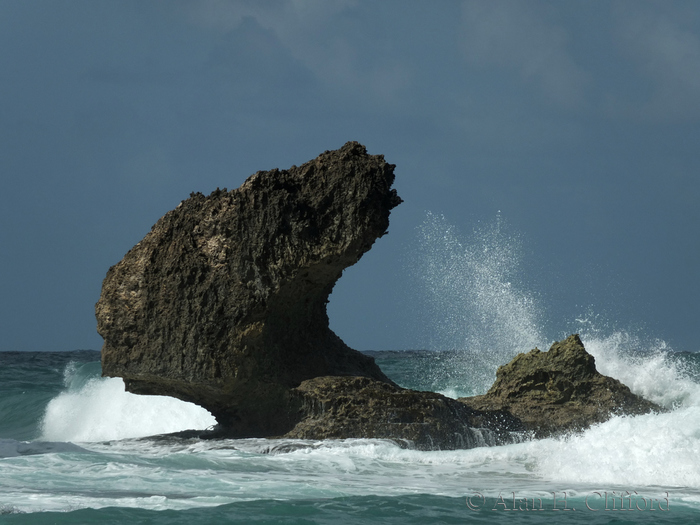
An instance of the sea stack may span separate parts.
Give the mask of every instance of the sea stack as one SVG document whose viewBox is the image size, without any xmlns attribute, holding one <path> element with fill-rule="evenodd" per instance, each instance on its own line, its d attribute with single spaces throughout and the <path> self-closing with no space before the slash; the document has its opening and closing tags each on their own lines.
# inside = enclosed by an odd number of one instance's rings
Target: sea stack
<svg viewBox="0 0 700 525">
<path fill-rule="evenodd" d="M 553 343 L 549 351 L 543 352 L 536 348 L 527 353 L 520 353 L 511 362 L 497 369 L 496 381 L 485 395 L 457 399 L 471 408 L 486 411 L 502 411 L 520 419 L 525 429 L 533 433 L 537 438 L 584 430 L 593 424 L 603 422 L 615 415 L 636 415 L 662 411 L 661 407 L 631 392 L 628 387 L 617 380 L 598 372 L 595 365 L 595 358 L 587 352 L 578 334 L 573 334 L 564 340 Z"/>
<path fill-rule="evenodd" d="M 326 309 L 329 295 L 344 269 L 356 263 L 378 238 L 387 232 L 390 211 L 402 201 L 392 187 L 395 166 L 387 163 L 381 155 L 370 155 L 358 142 L 348 142 L 339 150 L 326 152 L 297 168 L 256 172 L 235 191 L 218 190 L 207 196 L 197 192 L 161 218 L 141 242 L 132 248 L 119 263 L 109 269 L 96 308 L 98 331 L 103 338 L 102 359 L 103 375 L 123 378 L 128 392 L 172 396 L 206 407 L 231 437 L 284 435 L 298 422 L 298 408 L 289 392 L 306 380 L 322 376 L 362 376 L 392 385 L 370 357 L 351 349 L 330 330 Z"/>
</svg>

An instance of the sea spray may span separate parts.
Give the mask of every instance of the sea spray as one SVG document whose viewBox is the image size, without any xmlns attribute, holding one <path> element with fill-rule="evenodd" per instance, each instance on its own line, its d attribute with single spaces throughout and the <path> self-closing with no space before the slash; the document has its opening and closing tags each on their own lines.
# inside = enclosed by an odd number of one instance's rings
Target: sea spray
<svg viewBox="0 0 700 525">
<path fill-rule="evenodd" d="M 125 392 L 123 380 L 119 378 L 99 378 L 99 363 L 88 363 L 80 365 L 70 361 L 66 366 L 64 374 L 66 389 L 48 403 L 42 422 L 42 440 L 84 442 L 141 437 L 190 429 L 204 429 L 217 423 L 210 413 L 198 406 L 165 396 L 141 396 Z"/>
<path fill-rule="evenodd" d="M 522 244 L 519 235 L 509 231 L 506 223 L 499 213 L 494 221 L 474 229 L 471 235 L 464 235 L 443 216 L 428 212 L 424 221 L 417 229 L 416 247 L 410 266 L 417 281 L 420 294 L 416 299 L 430 326 L 427 347 L 434 350 L 450 350 L 455 351 L 445 364 L 444 377 L 436 376 L 434 382 L 447 396 L 483 394 L 492 385 L 497 367 L 507 362 L 517 354 L 543 344 L 539 305 L 534 294 L 523 287 L 521 272 Z M 460 385 L 444 386 L 445 379 L 457 379 L 464 382 Z M 458 375 L 455 370 L 473 370 L 468 378 Z"/>
<path fill-rule="evenodd" d="M 636 393 L 668 409 L 692 406 L 700 406 L 700 386 L 691 376 L 691 371 L 687 366 L 688 362 L 680 363 L 674 358 L 674 353 L 664 341 L 656 340 L 647 341 L 642 337 L 626 331 L 617 331 L 607 335 L 590 335 L 581 329 L 584 346 L 596 359 L 596 367 L 603 374 L 618 379 Z M 631 352 L 630 347 L 636 349 Z"/>
<path fill-rule="evenodd" d="M 691 354 L 679 359 L 665 341 L 620 328 L 611 329 L 600 316 L 588 314 L 570 323 L 570 331 L 580 333 L 587 350 L 595 357 L 597 370 L 623 382 L 634 392 L 667 408 L 671 412 L 631 417 L 619 416 L 579 434 L 488 449 L 475 449 L 464 454 L 478 463 L 490 464 L 504 462 L 510 473 L 518 463 L 540 478 L 567 487 L 670 487 L 700 488 L 700 398 L 700 385 L 697 380 L 698 359 Z M 507 363 L 514 354 L 542 344 L 539 306 L 522 281 L 516 282 L 519 240 L 504 233 L 502 219 L 475 232 L 471 239 L 463 236 L 441 216 L 430 214 L 419 230 L 421 245 L 417 275 L 438 333 L 433 342 L 433 348 L 464 348 L 446 361 L 442 353 L 436 354 L 447 366 L 466 367 L 478 374 Z M 484 373 L 481 384 L 478 377 L 472 377 L 472 383 L 488 389 L 494 376 Z M 447 383 L 442 388 L 447 393 L 458 390 L 460 385 Z M 456 378 L 460 373 L 452 371 L 442 376 Z M 685 501 L 697 502 L 697 496 L 691 495 Z M 482 368 L 475 371 L 475 362 Z"/>
<path fill-rule="evenodd" d="M 479 225 L 470 235 L 463 234 L 443 216 L 428 212 L 424 221 L 417 229 L 417 242 L 410 264 L 419 292 L 416 301 L 431 327 L 425 345 L 436 352 L 431 363 L 422 365 L 427 373 L 419 388 L 433 389 L 452 397 L 482 394 L 492 385 L 498 367 L 507 363 L 518 353 L 537 347 L 546 351 L 554 338 L 545 337 L 542 329 L 544 312 L 540 297 L 529 290 L 522 264 L 523 241 L 521 235 L 511 232 L 505 220 L 498 214 L 493 222 Z M 567 324 L 569 331 L 559 333 L 556 338 L 563 339 L 571 333 L 579 333 L 587 350 L 595 357 L 598 371 L 624 382 L 634 392 L 667 408 L 700 405 L 700 387 L 696 379 L 689 375 L 696 367 L 684 370 L 674 358 L 672 349 L 662 340 L 645 337 L 638 331 L 609 327 L 610 323 L 590 311 Z"/>
<path fill-rule="evenodd" d="M 693 406 L 700 406 L 700 376 L 699 372 L 700 354 L 686 353 L 678 353 L 664 340 L 649 336 L 640 329 L 624 329 L 589 310 L 585 314 L 577 317 L 571 325 L 571 329 L 579 333 L 586 349 L 595 359 L 597 370 L 603 374 L 619 380 L 634 392 L 668 409 Z"/>
<path fill-rule="evenodd" d="M 614 327 L 599 315 L 589 312 L 567 324 L 570 330 L 557 336 L 562 339 L 571 333 L 579 333 L 586 348 L 596 359 L 596 367 L 602 373 L 620 380 L 634 392 L 663 406 L 670 412 L 632 417 L 618 416 L 582 432 L 565 436 L 491 448 L 475 449 L 457 454 L 464 462 L 467 458 L 483 472 L 500 468 L 512 475 L 519 469 L 560 488 L 575 488 L 582 494 L 603 488 L 633 490 L 642 487 L 653 488 L 686 493 L 682 500 L 697 505 L 700 479 L 700 387 L 698 375 L 700 360 L 697 356 L 676 354 L 665 341 L 645 336 L 642 332 Z M 518 352 L 525 352 L 536 346 L 548 350 L 540 323 L 542 309 L 533 293 L 529 292 L 520 265 L 521 238 L 507 233 L 501 218 L 474 231 L 471 236 L 463 235 L 441 215 L 429 214 L 418 230 L 418 247 L 413 269 L 422 294 L 421 302 L 435 332 L 427 346 L 444 351 L 435 353 L 433 368 L 423 365 L 445 394 L 465 392 L 465 382 L 480 394 L 492 384 L 497 367 L 506 363 Z M 479 480 L 483 493 L 493 496 L 502 488 L 489 483 L 487 475 Z M 454 368 L 440 372 L 440 366 Z"/>
</svg>

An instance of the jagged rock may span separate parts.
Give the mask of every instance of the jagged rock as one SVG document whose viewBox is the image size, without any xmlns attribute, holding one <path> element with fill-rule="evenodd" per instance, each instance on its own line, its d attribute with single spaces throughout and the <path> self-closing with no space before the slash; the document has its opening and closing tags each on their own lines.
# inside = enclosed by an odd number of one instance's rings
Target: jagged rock
<svg viewBox="0 0 700 525">
<path fill-rule="evenodd" d="M 617 414 L 637 415 L 662 410 L 659 406 L 631 392 L 629 388 L 617 380 L 599 373 L 595 366 L 595 359 L 585 349 L 578 335 L 574 334 L 563 341 L 554 343 L 548 352 L 542 352 L 536 348 L 525 354 L 519 354 L 509 363 L 498 368 L 496 380 L 486 395 L 457 399 L 469 407 L 480 410 L 503 410 L 519 418 L 528 430 L 533 432 L 536 437 L 543 437 L 566 432 L 583 430 L 592 424 L 602 422 Z"/>
<path fill-rule="evenodd" d="M 319 377 L 305 381 L 292 391 L 292 396 L 297 398 L 301 420 L 285 437 L 307 439 L 372 438 L 388 438 L 418 449 L 452 449 L 501 444 L 512 441 L 511 431 L 520 431 L 524 428 L 518 419 L 509 414 L 497 411 L 486 411 L 476 410 L 438 393 L 409 390 L 365 377 Z"/>
<path fill-rule="evenodd" d="M 660 408 L 636 396 L 617 380 L 600 375 L 577 335 L 553 345 L 549 352 L 532 351 L 499 368 L 496 382 L 486 395 L 453 400 L 436 393 L 400 389 L 380 371 L 372 358 L 348 348 L 329 328 L 326 306 L 330 292 L 345 268 L 355 263 L 387 229 L 390 210 L 401 202 L 392 186 L 394 166 L 385 162 L 382 156 L 370 156 L 359 143 L 348 143 L 338 151 L 328 151 L 300 167 L 255 173 L 236 191 L 217 190 L 210 195 L 194 194 L 160 219 L 144 239 L 128 252 L 121 262 L 109 269 L 96 308 L 98 331 L 105 340 L 102 352 L 103 375 L 122 377 L 129 392 L 172 396 L 201 405 L 213 413 L 220 425 L 216 431 L 204 433 L 209 437 L 278 436 L 315 439 L 350 438 L 389 438 L 423 449 L 469 447 L 507 442 L 514 431 L 531 430 L 537 436 L 584 428 L 618 413 L 639 414 Z"/>
<path fill-rule="evenodd" d="M 255 173 L 236 191 L 217 190 L 210 195 L 194 194 L 160 219 L 146 236 L 108 271 L 96 309 L 98 331 L 103 338 L 102 363 L 103 375 L 122 377 L 129 392 L 173 396 L 206 407 L 230 436 L 264 436 L 284 434 L 297 423 L 299 400 L 288 392 L 305 380 L 320 376 L 364 376 L 391 384 L 371 358 L 347 347 L 329 328 L 326 307 L 331 290 L 344 269 L 353 264 L 387 231 L 390 210 L 402 202 L 392 187 L 394 166 L 385 162 L 383 156 L 370 156 L 362 145 L 352 141 L 336 151 L 326 151 L 316 159 L 291 169 Z"/>
</svg>

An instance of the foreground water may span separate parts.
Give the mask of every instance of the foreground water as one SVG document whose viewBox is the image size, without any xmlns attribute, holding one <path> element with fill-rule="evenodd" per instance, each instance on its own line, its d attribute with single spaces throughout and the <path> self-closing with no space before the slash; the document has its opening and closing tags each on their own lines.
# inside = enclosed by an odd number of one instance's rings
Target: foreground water
<svg viewBox="0 0 700 525">
<path fill-rule="evenodd" d="M 458 523 L 471 522 L 508 523 L 561 521 L 576 523 L 696 523 L 700 513 L 700 363 L 696 354 L 671 352 L 661 346 L 631 349 L 639 343 L 620 333 L 604 338 L 583 338 L 601 371 L 620 379 L 638 392 L 672 410 L 666 413 L 615 419 L 568 438 L 531 441 L 504 446 L 456 451 L 420 451 L 405 449 L 385 440 L 306 441 L 257 439 L 206 441 L 147 436 L 189 428 L 205 428 L 214 423 L 210 415 L 200 408 L 168 398 L 135 396 L 124 392 L 122 380 L 101 378 L 97 352 L 33 353 L 0 353 L 0 523 Z M 398 383 L 411 388 L 436 390 L 455 396 L 478 392 L 487 363 L 476 354 L 443 352 L 374 352 L 378 364 Z"/>
</svg>

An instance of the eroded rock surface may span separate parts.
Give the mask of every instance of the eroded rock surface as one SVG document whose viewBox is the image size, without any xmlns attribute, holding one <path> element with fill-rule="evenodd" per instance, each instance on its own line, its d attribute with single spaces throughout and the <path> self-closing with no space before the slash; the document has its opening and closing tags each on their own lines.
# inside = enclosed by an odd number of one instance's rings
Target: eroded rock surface
<svg viewBox="0 0 700 525">
<path fill-rule="evenodd" d="M 501 411 L 483 411 L 470 408 L 466 405 L 437 393 L 409 390 L 365 377 L 320 377 L 304 381 L 291 393 L 298 402 L 301 421 L 284 437 L 310 439 L 383 438 L 405 443 L 409 446 L 427 450 L 468 448 L 506 443 L 512 441 L 512 431 L 521 431 L 524 427 L 518 419 Z"/>
<path fill-rule="evenodd" d="M 347 347 L 329 328 L 326 307 L 329 294 L 344 268 L 354 264 L 388 228 L 390 210 L 402 202 L 392 187 L 395 168 L 380 156 L 368 155 L 364 146 L 351 141 L 337 151 L 328 151 L 302 166 L 253 174 L 237 191 L 217 190 L 210 195 L 194 194 L 160 219 L 146 236 L 108 271 L 96 309 L 98 331 L 103 338 L 102 363 L 103 375 L 123 377 L 128 391 L 143 394 L 168 395 L 199 404 L 210 411 L 231 436 L 264 436 L 284 434 L 297 423 L 299 399 L 288 392 L 305 380 L 320 376 L 362 376 L 391 384 L 371 358 Z"/>
<path fill-rule="evenodd" d="M 485 395 L 459 399 L 458 401 L 478 410 L 503 410 L 520 419 L 527 430 L 532 431 L 537 438 L 566 432 L 583 430 L 593 424 L 605 421 L 614 415 L 622 414 L 635 415 L 662 410 L 659 406 L 631 392 L 629 388 L 617 380 L 599 373 L 595 366 L 595 359 L 585 349 L 579 336 L 575 334 L 564 340 L 553 344 L 548 352 L 543 352 L 536 348 L 525 354 L 519 354 L 509 363 L 498 368 L 496 381 Z"/>
<path fill-rule="evenodd" d="M 582 429 L 618 413 L 641 414 L 661 408 L 633 394 L 619 381 L 599 374 L 577 334 L 552 346 L 548 353 L 536 349 L 499 368 L 494 386 L 483 396 L 453 400 L 436 393 L 402 389 L 388 379 L 370 357 L 349 348 L 329 329 L 326 306 L 330 292 L 345 268 L 355 263 L 388 228 L 390 211 L 402 201 L 392 187 L 395 167 L 352 141 L 336 151 L 328 151 L 300 167 L 255 173 L 236 191 L 217 190 L 207 197 L 197 192 L 159 220 L 142 240 L 108 271 L 96 309 L 98 331 L 105 340 L 102 352 L 103 375 L 123 377 L 128 391 L 141 394 L 169 395 L 201 405 L 213 413 L 220 426 L 207 437 L 282 437 L 312 439 L 361 438 L 388 438 L 424 449 L 466 448 L 509 442 L 513 432 L 528 430 L 538 437 Z"/>
</svg>

